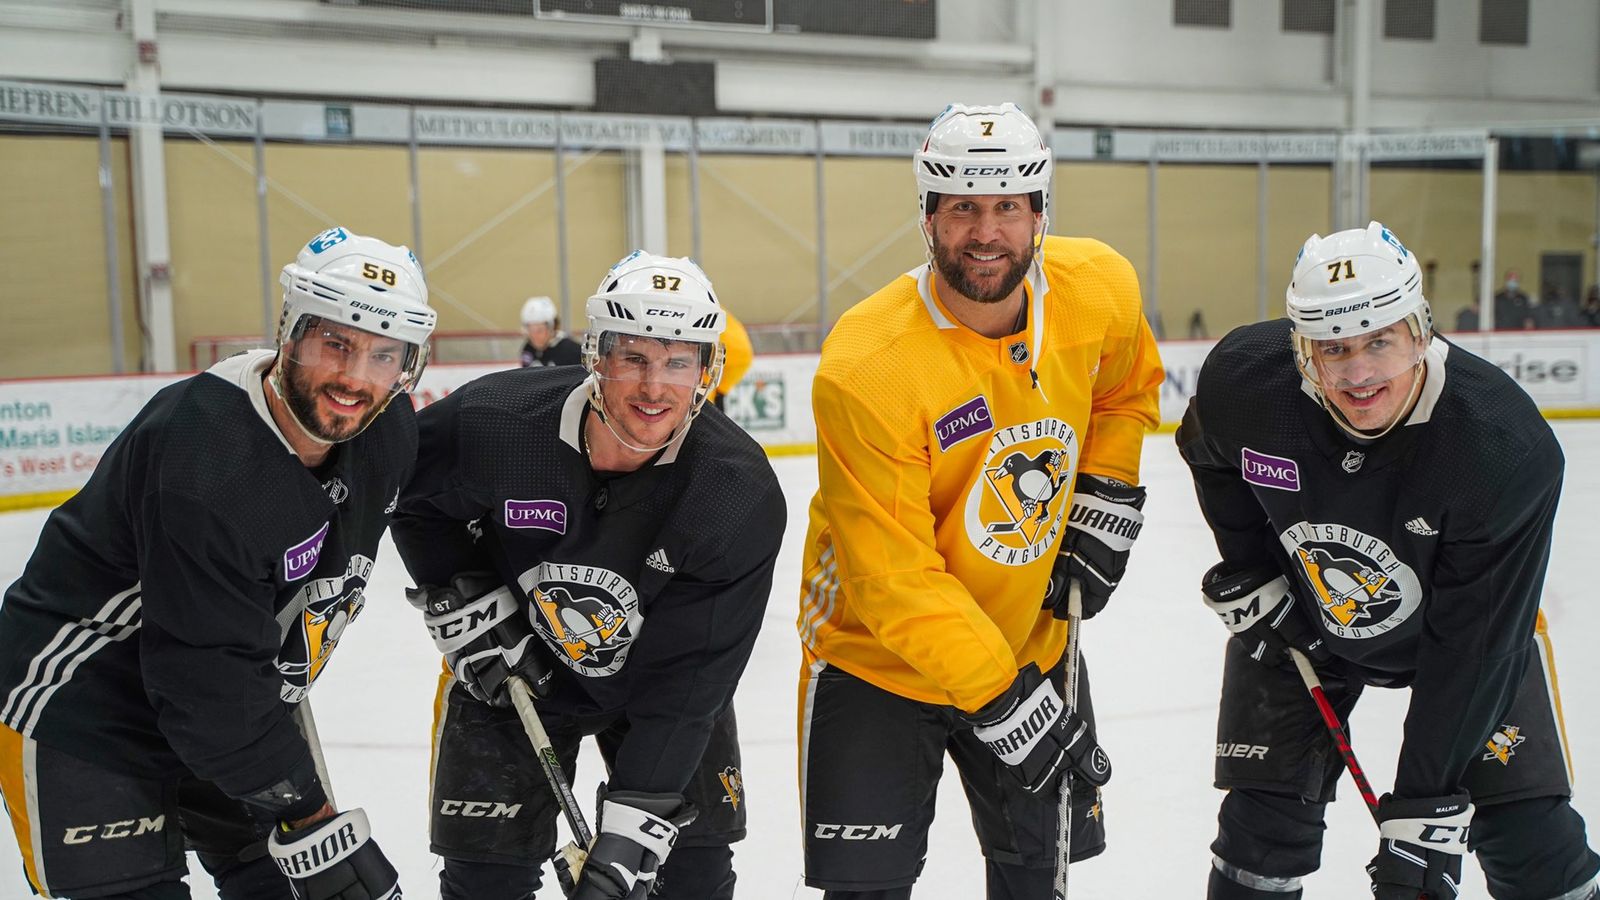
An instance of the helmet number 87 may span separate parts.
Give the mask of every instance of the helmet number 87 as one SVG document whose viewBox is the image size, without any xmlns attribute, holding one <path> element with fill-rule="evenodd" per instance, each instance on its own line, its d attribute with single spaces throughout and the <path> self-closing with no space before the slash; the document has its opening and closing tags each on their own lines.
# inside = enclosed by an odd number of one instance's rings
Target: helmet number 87
<svg viewBox="0 0 1600 900">
<path fill-rule="evenodd" d="M 373 263 L 363 263 L 362 270 L 363 276 L 370 280 L 382 281 L 386 285 L 393 286 L 397 285 L 397 276 L 395 272 L 387 268 L 383 268 Z"/>
<path fill-rule="evenodd" d="M 658 290 L 679 291 L 682 278 L 674 276 L 668 276 L 657 274 L 652 277 L 652 287 Z"/>
<path fill-rule="evenodd" d="M 1353 267 L 1353 261 L 1348 259 L 1328 264 L 1327 268 L 1330 273 L 1329 284 L 1337 283 L 1343 279 L 1352 279 L 1356 277 Z"/>
</svg>

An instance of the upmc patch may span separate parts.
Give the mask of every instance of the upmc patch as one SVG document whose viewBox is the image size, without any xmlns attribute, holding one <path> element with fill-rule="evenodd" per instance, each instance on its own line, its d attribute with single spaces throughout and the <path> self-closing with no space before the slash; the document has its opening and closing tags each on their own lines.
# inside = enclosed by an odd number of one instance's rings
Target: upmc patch
<svg viewBox="0 0 1600 900">
<path fill-rule="evenodd" d="M 506 499 L 504 509 L 504 520 L 507 528 L 525 529 L 529 528 L 546 530 L 559 534 L 566 534 L 567 509 L 564 503 L 558 500 L 526 500 Z"/>
<path fill-rule="evenodd" d="M 1246 447 L 1242 448 L 1241 469 L 1244 480 L 1255 485 L 1279 490 L 1300 491 L 1298 466 L 1294 460 L 1261 453 Z"/>
<path fill-rule="evenodd" d="M 991 415 L 985 398 L 980 395 L 943 415 L 935 423 L 935 435 L 941 451 L 948 451 L 952 446 L 970 438 L 989 432 L 993 427 Z"/>
<path fill-rule="evenodd" d="M 324 540 L 329 530 L 329 523 L 325 523 L 320 529 L 310 537 L 285 551 L 284 558 L 284 578 L 286 582 L 296 581 L 310 574 L 316 565 L 323 547 Z"/>
</svg>

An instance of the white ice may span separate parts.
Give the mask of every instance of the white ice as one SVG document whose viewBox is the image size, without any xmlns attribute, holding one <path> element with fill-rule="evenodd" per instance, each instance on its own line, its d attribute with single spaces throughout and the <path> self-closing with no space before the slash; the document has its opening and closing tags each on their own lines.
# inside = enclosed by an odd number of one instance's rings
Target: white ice
<svg viewBox="0 0 1600 900">
<path fill-rule="evenodd" d="M 1146 441 L 1144 472 L 1149 491 L 1147 522 L 1125 581 L 1108 610 L 1085 626 L 1083 646 L 1091 664 L 1101 737 L 1115 764 L 1115 777 L 1104 793 L 1109 849 L 1101 857 L 1072 868 L 1071 894 L 1078 899 L 1203 897 L 1219 793 L 1210 786 L 1223 631 L 1197 599 L 1197 578 L 1214 560 L 1214 544 L 1198 512 L 1187 475 L 1167 435 Z M 414 611 L 401 599 L 407 576 L 386 541 L 363 616 L 351 627 L 314 693 L 317 721 L 341 806 L 367 808 L 378 841 L 400 870 L 408 897 L 437 896 L 437 860 L 427 851 L 427 772 L 432 701 L 438 661 Z M 799 655 L 794 627 L 806 506 L 817 482 L 813 457 L 774 460 L 788 495 L 789 525 L 765 624 L 737 698 L 750 817 L 749 837 L 735 848 L 740 898 L 819 898 L 821 893 L 803 886 L 795 769 L 796 685 Z M 1600 816 L 1600 663 L 1586 643 L 1600 632 L 1600 605 L 1592 593 L 1600 483 L 1600 421 L 1556 423 L 1569 463 L 1544 603 L 1555 645 L 1568 734 L 1578 777 L 1575 803 L 1593 819 Z M 915 892 L 918 899 L 983 897 L 983 868 L 961 792 L 953 778 L 943 784 L 926 866 Z M 1363 867 L 1375 850 L 1375 828 L 1346 776 L 1330 812 L 1322 869 L 1305 879 L 1308 898 L 1369 896 Z M 1370 690 L 1352 718 L 1353 745 L 1379 791 L 1392 780 L 1407 692 Z M 21 573 L 46 512 L 0 515 L 0 585 Z M 29 897 L 18 857 L 0 863 L 0 899 Z M 598 778 L 598 757 L 586 755 L 576 792 L 587 801 Z M 1487 897 L 1482 878 L 1470 860 L 1464 897 Z M 194 896 L 216 897 L 207 877 L 195 866 Z M 540 897 L 559 896 L 549 876 Z"/>
</svg>

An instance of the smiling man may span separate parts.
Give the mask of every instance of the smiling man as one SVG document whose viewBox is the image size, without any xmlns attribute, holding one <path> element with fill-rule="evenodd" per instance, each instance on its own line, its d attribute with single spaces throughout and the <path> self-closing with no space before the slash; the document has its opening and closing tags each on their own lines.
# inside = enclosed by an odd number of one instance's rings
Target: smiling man
<svg viewBox="0 0 1600 900">
<path fill-rule="evenodd" d="M 1075 697 L 1063 697 L 1066 581 L 1082 582 L 1086 616 L 1101 610 L 1120 579 L 1140 524 L 1144 490 L 1137 486 L 1144 430 L 1155 425 L 1162 370 L 1130 263 L 1098 240 L 1046 236 L 1052 156 L 1031 119 L 1010 103 L 997 106 L 951 106 L 935 120 L 914 162 L 928 263 L 898 278 L 843 315 L 824 345 L 813 392 L 818 434 L 819 490 L 812 501 L 801 588 L 801 778 L 807 882 L 834 900 L 895 900 L 908 897 L 922 867 L 937 785 L 948 753 L 967 791 L 987 867 L 990 900 L 1051 897 L 1058 846 L 1058 787 L 1068 771 L 1075 773 L 1071 856 L 1080 861 L 1104 850 L 1098 791 L 1111 769 L 1096 739 L 1086 680 Z"/>
<path fill-rule="evenodd" d="M 598 835 L 571 900 L 640 900 L 655 886 L 657 900 L 728 900 L 734 893 L 731 844 L 744 834 L 746 809 L 731 699 L 762 619 L 786 520 L 782 491 L 761 447 L 706 400 L 720 378 L 725 313 L 703 271 L 691 261 L 636 252 L 613 266 L 589 301 L 583 368 L 537 367 L 498 373 L 470 383 L 421 412 L 418 474 L 401 496 L 394 537 L 418 588 L 412 595 L 446 659 L 436 707 L 431 846 L 445 861 L 439 876 L 443 900 L 528 900 L 540 884 L 540 865 L 554 854 L 557 806 L 507 695 L 507 678 L 520 674 L 534 687 L 540 713 L 570 779 L 581 737 L 594 735 L 609 773 L 599 801 Z M 459 813 L 472 803 L 509 812 L 482 817 Z"/>
<path fill-rule="evenodd" d="M 1300 879 L 1319 866 L 1324 817 L 1342 765 L 1285 650 L 1293 646 L 1314 660 L 1334 707 L 1346 717 L 1365 686 L 1412 688 L 1393 792 L 1376 807 L 1382 839 L 1368 868 L 1376 900 L 1448 900 L 1458 894 L 1463 854 L 1476 851 L 1493 897 L 1503 900 L 1573 900 L 1592 897 L 1599 860 L 1586 844 L 1584 822 L 1568 803 L 1571 791 L 1549 642 L 1539 606 L 1564 462 L 1554 435 L 1524 391 L 1503 371 L 1436 336 L 1417 261 L 1389 230 L 1375 223 L 1307 241 L 1296 260 L 1287 294 L 1288 319 L 1245 326 L 1225 337 L 1208 357 L 1177 437 L 1223 559 L 1201 579 L 1205 601 L 1236 637 L 1228 643 L 1217 735 L 1216 785 L 1224 790 L 1208 892 L 1209 900 L 1287 900 L 1301 896 Z"/>
<path fill-rule="evenodd" d="M 414 461 L 418 431 L 407 392 L 421 375 L 435 321 L 420 266 L 409 250 L 335 228 L 314 237 L 282 272 L 283 304 L 276 349 L 243 352 L 160 391 L 111 445 L 83 490 L 50 515 L 28 567 L 0 605 L 0 783 L 33 888 L 49 897 L 187 898 L 185 849 L 193 849 L 228 900 L 288 897 L 318 900 L 352 896 L 400 897 L 396 874 L 372 841 L 365 813 L 332 808 L 306 698 L 346 628 L 360 613 L 382 535 Z M 311 852 L 329 840 L 342 844 L 336 859 Z"/>
</svg>

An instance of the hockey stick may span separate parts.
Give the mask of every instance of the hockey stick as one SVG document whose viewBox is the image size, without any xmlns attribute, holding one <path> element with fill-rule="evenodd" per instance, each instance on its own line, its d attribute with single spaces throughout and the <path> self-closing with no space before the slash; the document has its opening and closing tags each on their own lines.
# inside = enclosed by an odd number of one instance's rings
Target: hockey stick
<svg viewBox="0 0 1600 900">
<path fill-rule="evenodd" d="M 1071 773 L 1070 767 L 1062 778 L 1058 803 L 1058 853 L 1055 862 L 1054 885 L 1054 900 L 1068 900 L 1068 872 L 1070 864 L 1072 822 Z M 1076 579 L 1068 579 L 1068 621 L 1069 633 L 1065 669 L 1065 701 L 1076 710 L 1079 661 L 1079 635 L 1082 618 L 1082 586 Z"/>
<path fill-rule="evenodd" d="M 553 864 L 565 895 L 571 895 L 587 854 L 587 848 L 593 843 L 593 836 L 561 767 L 560 762 L 534 705 L 531 689 L 519 674 L 508 677 L 509 690 L 513 705 L 533 746 L 540 765 L 580 847 L 570 842 L 562 848 Z"/>
<path fill-rule="evenodd" d="M 1288 651 L 1305 685 L 1312 697 L 1330 734 L 1369 810 L 1377 822 L 1378 800 L 1359 762 L 1356 758 L 1347 735 L 1327 697 L 1319 679 L 1307 657 L 1299 649 L 1291 647 Z"/>
</svg>

